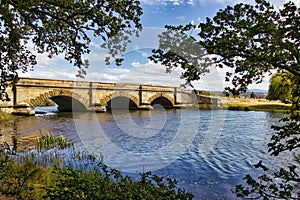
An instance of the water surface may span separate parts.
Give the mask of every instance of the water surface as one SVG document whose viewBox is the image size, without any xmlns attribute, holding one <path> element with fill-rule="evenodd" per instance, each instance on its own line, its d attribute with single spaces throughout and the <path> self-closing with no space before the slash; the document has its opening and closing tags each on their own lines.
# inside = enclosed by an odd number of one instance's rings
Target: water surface
<svg viewBox="0 0 300 200">
<path fill-rule="evenodd" d="M 283 114 L 278 113 L 213 110 L 162 110 L 102 113 L 57 113 L 55 107 L 37 108 L 37 110 L 47 112 L 44 114 L 22 118 L 16 122 L 13 128 L 2 129 L 3 134 L 17 133 L 20 140 L 29 141 L 41 133 L 50 132 L 64 135 L 74 142 L 77 147 L 84 147 L 96 155 L 102 154 L 107 165 L 117 168 L 135 178 L 138 172 L 144 172 L 150 170 L 157 174 L 166 177 L 178 178 L 178 185 L 195 194 L 195 199 L 236 199 L 232 192 L 237 184 L 242 183 L 242 179 L 245 174 L 257 175 L 259 171 L 252 166 L 262 159 L 269 167 L 281 166 L 287 163 L 290 158 L 283 154 L 279 157 L 270 157 L 267 151 L 267 144 L 272 133 L 270 126 L 277 123 Z"/>
</svg>

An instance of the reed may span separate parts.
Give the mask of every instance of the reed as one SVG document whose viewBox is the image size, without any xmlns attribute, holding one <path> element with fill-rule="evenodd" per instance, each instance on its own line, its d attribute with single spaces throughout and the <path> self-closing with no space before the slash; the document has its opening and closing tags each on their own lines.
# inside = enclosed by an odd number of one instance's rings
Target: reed
<svg viewBox="0 0 300 200">
<path fill-rule="evenodd" d="M 0 124 L 7 126 L 11 125 L 12 124 L 13 124 L 17 117 L 18 116 L 15 116 L 11 114 L 10 114 L 0 111 Z"/>
<path fill-rule="evenodd" d="M 42 136 L 36 138 L 36 149 L 40 152 L 44 150 L 48 150 L 54 148 L 64 149 L 69 147 L 74 145 L 73 144 L 73 143 L 66 138 L 66 137 L 62 135 L 58 136 L 56 136 L 51 133 L 47 133 L 46 135 L 42 135 Z"/>
<path fill-rule="evenodd" d="M 76 199 L 80 200 L 97 199 L 148 199 L 189 200 L 193 198 L 193 194 L 187 192 L 183 189 L 177 187 L 177 180 L 168 177 L 164 178 L 148 172 L 142 173 L 138 179 L 133 179 L 128 176 L 124 175 L 116 169 L 111 169 L 102 162 L 98 160 L 92 155 L 85 157 L 93 167 L 89 168 L 86 162 L 83 162 L 84 169 L 80 169 L 69 164 L 64 165 L 60 165 L 59 162 L 48 163 L 48 165 L 41 165 L 41 159 L 44 159 L 37 152 L 25 154 L 17 152 L 17 156 L 8 153 L 5 149 L 0 147 L 0 199 L 29 199 L 36 200 Z M 38 138 L 37 141 L 40 150 L 55 147 L 64 148 L 72 144 L 64 136 L 56 137 L 49 133 Z M 16 159 L 23 155 L 23 159 Z M 80 153 L 85 155 L 85 152 Z M 55 158 L 60 160 L 60 157 Z"/>
</svg>

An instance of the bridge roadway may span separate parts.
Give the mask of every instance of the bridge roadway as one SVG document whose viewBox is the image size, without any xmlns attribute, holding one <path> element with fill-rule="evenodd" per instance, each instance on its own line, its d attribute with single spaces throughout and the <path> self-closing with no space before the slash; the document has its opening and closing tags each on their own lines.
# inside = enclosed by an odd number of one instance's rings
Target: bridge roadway
<svg viewBox="0 0 300 200">
<path fill-rule="evenodd" d="M 35 114 L 34 108 L 42 104 L 49 99 L 55 102 L 58 106 L 58 110 L 63 111 L 104 111 L 103 108 L 112 109 L 152 109 L 158 105 L 167 108 L 179 108 L 193 105 L 196 99 L 191 90 L 184 90 L 178 87 L 157 86 L 149 85 L 141 85 L 129 83 L 112 83 L 94 82 L 80 81 L 60 80 L 29 78 L 19 78 L 18 82 L 13 88 L 9 88 L 8 92 L 12 100 L 8 102 L 0 102 L 0 110 L 21 115 L 31 115 Z"/>
</svg>

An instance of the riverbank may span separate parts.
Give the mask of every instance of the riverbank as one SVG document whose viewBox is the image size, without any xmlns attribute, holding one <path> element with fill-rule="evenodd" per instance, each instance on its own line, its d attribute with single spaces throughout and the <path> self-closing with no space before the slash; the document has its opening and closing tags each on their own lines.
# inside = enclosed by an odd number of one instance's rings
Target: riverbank
<svg viewBox="0 0 300 200">
<path fill-rule="evenodd" d="M 291 108 L 291 104 L 285 104 L 279 101 L 270 101 L 263 99 L 259 99 L 261 100 L 252 100 L 236 102 L 230 102 L 226 104 L 226 109 L 231 110 L 235 110 L 252 111 L 256 111 L 275 112 L 288 112 Z"/>
<path fill-rule="evenodd" d="M 36 150 L 24 152 L 18 152 L 16 146 L 10 147 L 6 143 L 0 144 L 0 200 L 25 199 L 41 200 L 46 199 L 108 199 L 178 199 L 186 200 L 192 199 L 193 195 L 176 186 L 177 181 L 168 177 L 163 178 L 149 172 L 141 173 L 139 179 L 133 179 L 128 176 L 124 175 L 116 169 L 111 169 L 93 155 L 85 151 L 76 151 L 71 142 L 67 140 L 64 136 L 56 137 L 49 133 L 48 135 L 37 138 L 37 143 Z"/>
<path fill-rule="evenodd" d="M 285 104 L 280 101 L 272 101 L 265 99 L 242 98 L 225 97 L 209 97 L 213 99 L 216 99 L 217 104 L 199 104 L 199 109 L 224 109 L 231 110 L 252 111 L 256 111 L 275 112 L 288 112 L 291 108 L 291 104 Z"/>
</svg>

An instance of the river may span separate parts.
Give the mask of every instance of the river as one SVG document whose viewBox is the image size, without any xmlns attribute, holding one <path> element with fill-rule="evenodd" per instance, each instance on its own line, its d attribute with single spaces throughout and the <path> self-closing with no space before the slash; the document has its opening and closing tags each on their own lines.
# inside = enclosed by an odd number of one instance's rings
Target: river
<svg viewBox="0 0 300 200">
<path fill-rule="evenodd" d="M 50 132 L 64 135 L 75 143 L 77 147 L 83 147 L 96 155 L 102 155 L 106 164 L 111 167 L 117 168 L 133 177 L 137 177 L 137 172 L 151 171 L 161 176 L 174 178 L 178 179 L 178 186 L 182 187 L 196 195 L 194 199 L 236 199 L 235 194 L 232 192 L 237 184 L 243 183 L 242 177 L 247 174 L 257 175 L 261 172 L 252 166 L 261 160 L 269 167 L 281 166 L 291 159 L 284 154 L 279 157 L 270 157 L 267 151 L 267 144 L 270 140 L 272 132 L 270 126 L 276 124 L 284 114 L 274 113 L 246 111 L 212 110 L 194 110 L 184 109 L 168 110 L 160 109 L 148 111 L 116 111 L 109 113 L 85 113 L 81 112 L 75 113 L 56 113 L 56 107 L 41 107 L 35 109 L 46 113 L 22 118 L 15 123 L 12 130 L 6 129 L 7 134 L 12 131 L 18 134 L 18 138 L 24 141 L 29 141 L 41 133 Z"/>
</svg>

